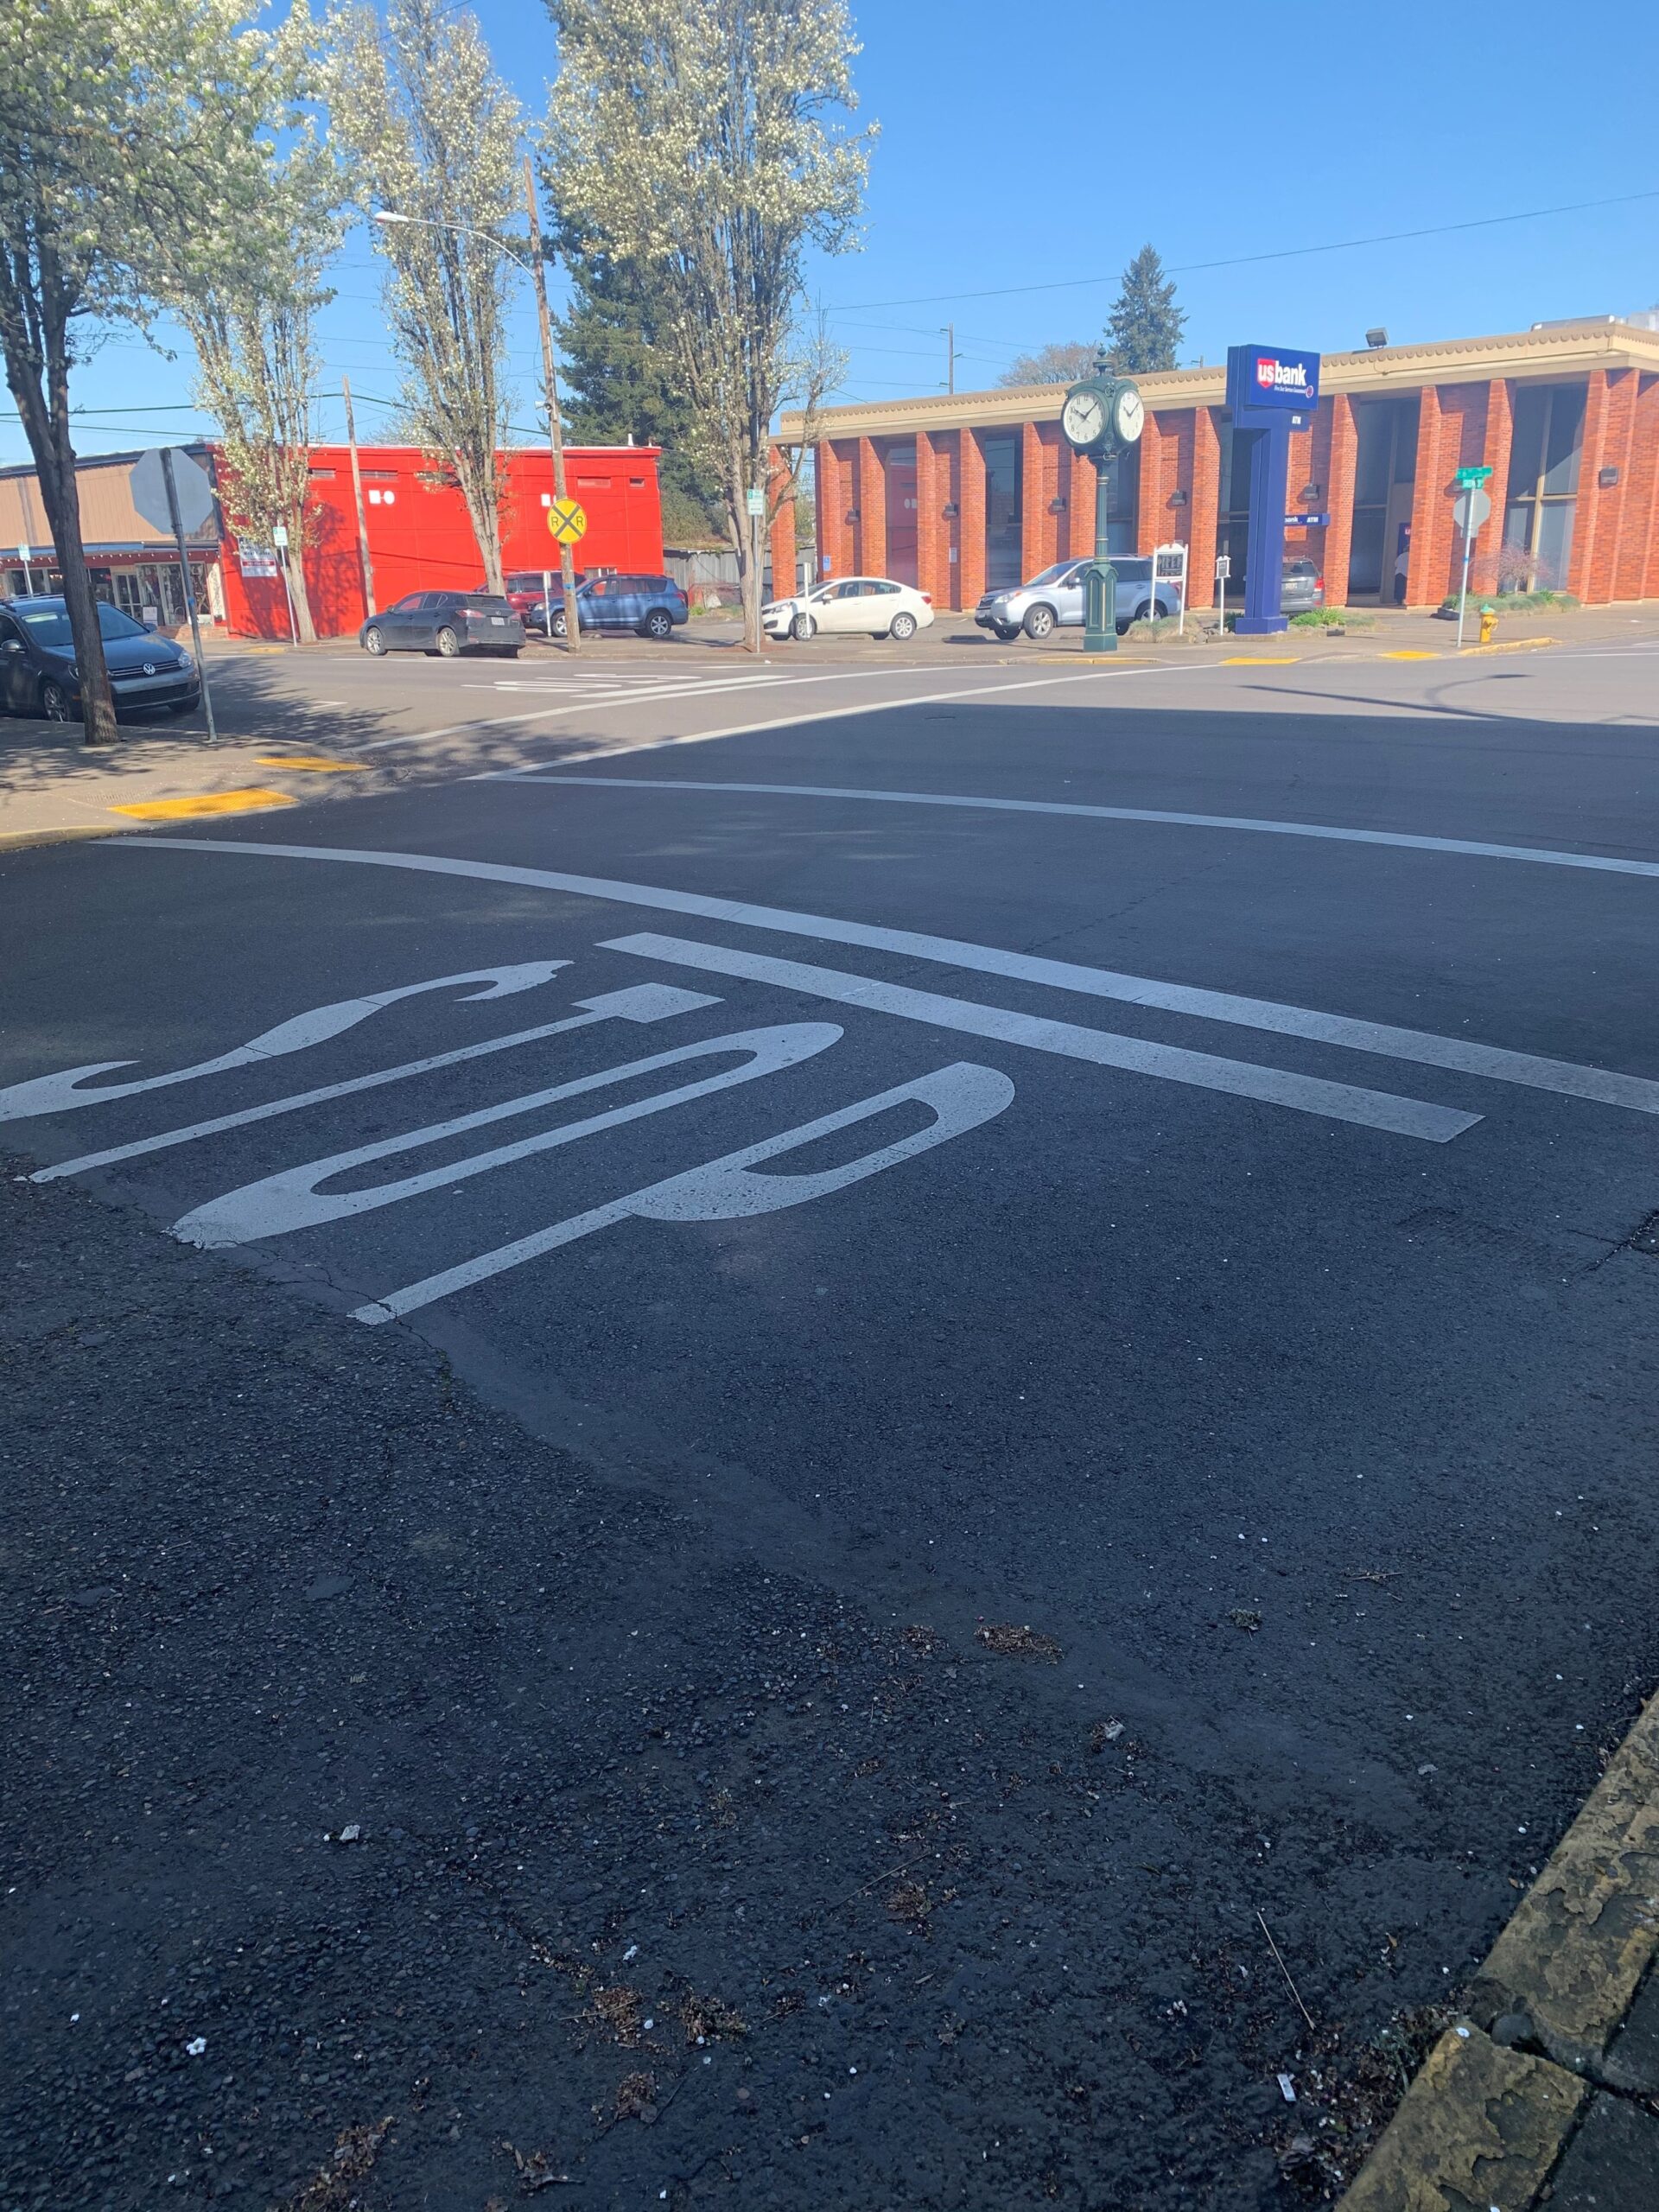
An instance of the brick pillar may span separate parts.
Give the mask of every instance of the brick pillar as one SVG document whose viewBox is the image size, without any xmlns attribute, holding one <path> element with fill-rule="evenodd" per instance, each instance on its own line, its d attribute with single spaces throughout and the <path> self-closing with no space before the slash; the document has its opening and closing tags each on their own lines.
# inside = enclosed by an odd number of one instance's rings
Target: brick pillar
<svg viewBox="0 0 1659 2212">
<path fill-rule="evenodd" d="M 857 574 L 873 576 L 885 576 L 887 565 L 886 519 L 886 475 L 883 458 L 869 438 L 861 436 L 857 440 L 855 503 L 860 517 L 856 532 Z"/>
<path fill-rule="evenodd" d="M 790 483 L 787 461 L 776 446 L 768 450 L 768 506 L 774 509 L 770 531 L 773 596 L 789 595 L 794 593 L 798 563 L 795 486 Z"/>
<path fill-rule="evenodd" d="M 1077 454 L 1067 445 L 1065 482 L 1067 507 L 1065 538 L 1065 557 L 1080 558 L 1092 555 L 1094 546 L 1096 473 L 1091 461 Z"/>
<path fill-rule="evenodd" d="M 817 451 L 816 480 L 818 571 L 820 579 L 828 575 L 841 578 L 853 572 L 853 552 L 850 531 L 845 519 L 850 504 L 849 470 L 833 441 L 821 441 Z M 826 557 L 830 567 L 823 567 Z"/>
<path fill-rule="evenodd" d="M 1586 571 L 1586 603 L 1605 604 L 1617 597 L 1617 579 L 1621 569 L 1630 499 L 1638 376 L 1635 370 L 1616 372 L 1609 377 L 1608 414 L 1603 461 L 1618 470 L 1618 483 L 1601 495 L 1600 513 L 1593 563 Z"/>
<path fill-rule="evenodd" d="M 1141 437 L 1138 442 L 1135 550 L 1141 558 L 1151 555 L 1161 539 L 1165 517 L 1164 440 L 1156 414 L 1149 409 L 1145 415 Z"/>
<path fill-rule="evenodd" d="M 948 480 L 948 467 L 937 462 L 933 441 L 925 431 L 916 433 L 917 564 L 918 588 L 931 597 L 936 606 L 947 605 L 950 582 L 940 511 L 945 502 L 945 494 L 939 487 L 939 479 Z"/>
<path fill-rule="evenodd" d="M 1599 369 L 1589 373 L 1580 444 L 1580 457 L 1571 549 L 1565 588 L 1582 601 L 1591 598 L 1588 585 L 1598 549 L 1598 539 L 1605 536 L 1609 526 L 1616 527 L 1616 513 L 1604 511 L 1604 502 L 1617 499 L 1617 493 L 1605 493 L 1597 481 L 1605 458 L 1609 431 L 1610 393 L 1608 372 Z"/>
<path fill-rule="evenodd" d="M 1021 541 L 1021 579 L 1034 575 L 1047 563 L 1045 550 L 1047 522 L 1045 493 L 1046 476 L 1045 454 L 1039 427 L 1033 421 L 1022 424 L 1020 458 Z"/>
<path fill-rule="evenodd" d="M 983 456 L 976 432 L 965 428 L 961 433 L 958 539 L 958 587 L 962 608 L 974 608 L 985 589 L 985 474 Z"/>
<path fill-rule="evenodd" d="M 1188 605 L 1193 607 L 1209 607 L 1215 604 L 1214 570 L 1219 518 L 1221 445 L 1215 410 L 1198 406 L 1194 414 L 1192 474 L 1186 518 L 1188 545 Z"/>
<path fill-rule="evenodd" d="M 1324 562 L 1326 605 L 1345 607 L 1349 590 L 1357 459 L 1357 425 L 1352 401 L 1344 394 L 1337 394 L 1332 400 L 1325 510 L 1332 518 L 1325 534 Z"/>
<path fill-rule="evenodd" d="M 1656 538 L 1656 510 L 1659 508 L 1659 378 L 1637 373 L 1631 378 L 1636 388 L 1630 404 L 1630 434 L 1627 462 L 1628 490 L 1622 517 L 1618 559 L 1611 594 L 1618 601 L 1637 600 L 1649 594 L 1648 560 Z"/>
<path fill-rule="evenodd" d="M 1512 392 L 1506 379 L 1496 379 L 1489 383 L 1481 461 L 1493 471 L 1485 486 L 1492 504 L 1492 512 L 1478 534 L 1471 559 L 1471 593 L 1487 594 L 1498 588 L 1498 561 L 1507 499 L 1513 427 Z"/>
<path fill-rule="evenodd" d="M 1421 397 L 1406 601 L 1407 607 L 1419 610 L 1436 608 L 1445 595 L 1443 575 L 1437 579 L 1433 571 L 1433 549 L 1440 506 L 1445 504 L 1441 454 L 1443 418 L 1438 386 L 1425 385 Z M 1393 549 L 1384 544 L 1382 594 L 1385 606 L 1392 597 Z"/>
</svg>

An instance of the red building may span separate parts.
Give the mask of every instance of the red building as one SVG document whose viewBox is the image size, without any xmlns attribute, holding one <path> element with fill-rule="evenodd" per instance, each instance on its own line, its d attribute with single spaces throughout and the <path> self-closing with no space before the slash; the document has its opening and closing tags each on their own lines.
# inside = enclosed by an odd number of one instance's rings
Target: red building
<svg viewBox="0 0 1659 2212">
<path fill-rule="evenodd" d="M 462 496 L 421 448 L 406 446 L 359 446 L 359 454 L 375 606 L 385 607 L 414 589 L 477 588 L 485 570 Z M 586 511 L 588 531 L 574 552 L 578 572 L 662 569 L 663 542 L 655 447 L 566 448 L 567 489 Z M 322 637 L 353 634 L 369 613 L 359 544 L 349 449 L 343 446 L 314 447 L 304 566 L 314 622 Z M 552 462 L 546 450 L 516 448 L 502 451 L 501 552 L 506 572 L 558 570 L 560 554 L 545 525 L 552 493 Z M 281 574 L 271 550 L 240 543 L 227 529 L 222 543 L 220 575 L 226 626 L 232 634 L 282 639 L 289 633 Z"/>
<path fill-rule="evenodd" d="M 416 588 L 477 588 L 485 569 L 460 490 L 442 480 L 427 454 L 414 446 L 359 448 L 375 605 L 382 608 Z M 177 556 L 171 537 L 136 512 L 128 482 L 137 452 L 83 458 L 77 466 L 83 538 L 96 593 L 135 614 L 176 631 L 186 620 Z M 567 448 L 567 488 L 586 510 L 588 531 L 574 551 L 578 572 L 662 570 L 664 555 L 655 447 Z M 322 445 L 312 448 L 304 564 L 312 613 L 320 636 L 352 635 L 367 614 L 348 448 Z M 274 549 L 241 543 L 215 516 L 189 543 L 198 604 L 218 628 L 237 635 L 282 640 L 290 635 L 285 594 Z M 545 528 L 553 489 L 550 455 L 543 449 L 511 448 L 501 452 L 501 551 L 506 572 L 558 570 L 558 550 Z M 0 597 L 60 590 L 61 580 L 32 467 L 0 468 Z M 187 449 L 213 474 L 221 473 L 215 446 L 195 442 Z"/>
</svg>

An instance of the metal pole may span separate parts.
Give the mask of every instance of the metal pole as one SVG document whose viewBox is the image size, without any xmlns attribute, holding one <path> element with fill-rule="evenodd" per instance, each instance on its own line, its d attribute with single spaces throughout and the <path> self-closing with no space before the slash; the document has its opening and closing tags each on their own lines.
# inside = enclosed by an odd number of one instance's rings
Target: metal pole
<svg viewBox="0 0 1659 2212">
<path fill-rule="evenodd" d="M 183 529 L 181 518 L 170 448 L 162 448 L 161 460 L 170 518 L 179 556 L 185 602 L 191 630 L 210 745 L 218 744 L 208 674 L 203 652 L 194 594 L 191 582 Z"/>
<path fill-rule="evenodd" d="M 954 340 L 954 322 L 946 325 L 947 346 L 947 388 L 950 394 L 954 396 L 955 387 L 954 376 L 956 353 Z"/>
<path fill-rule="evenodd" d="M 297 643 L 297 628 L 295 606 L 289 581 L 288 546 L 285 543 L 277 549 L 284 590 L 290 642 Z"/>
<path fill-rule="evenodd" d="M 567 496 L 565 460 L 539 219 L 531 156 L 526 153 L 524 162 L 524 186 L 530 237 L 531 271 L 537 306 L 555 498 L 562 502 Z M 568 543 L 560 543 L 560 567 L 564 603 L 567 652 L 575 655 L 580 652 L 580 634 L 572 550 Z"/>
<path fill-rule="evenodd" d="M 345 408 L 345 418 L 353 482 L 363 586 L 365 620 L 376 613 L 372 569 L 366 526 L 366 518 L 349 379 L 343 372 L 340 379 Z"/>
<path fill-rule="evenodd" d="M 34 591 L 29 556 L 30 550 L 29 545 L 20 545 L 19 550 L 24 569 L 26 594 L 32 596 Z"/>
<path fill-rule="evenodd" d="M 1459 610 L 1457 644 L 1459 650 L 1463 648 L 1472 539 L 1472 512 L 1465 518 L 1463 554 Z M 1472 511 L 1472 497 L 1465 493 L 1469 506 Z"/>
</svg>

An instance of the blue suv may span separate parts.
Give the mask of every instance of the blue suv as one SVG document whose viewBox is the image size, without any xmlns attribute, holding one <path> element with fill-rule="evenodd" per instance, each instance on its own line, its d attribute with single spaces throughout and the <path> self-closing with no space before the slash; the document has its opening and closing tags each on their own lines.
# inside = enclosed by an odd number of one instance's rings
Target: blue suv
<svg viewBox="0 0 1659 2212">
<path fill-rule="evenodd" d="M 674 628 L 687 623 L 690 610 L 685 594 L 675 580 L 660 574 L 613 574 L 591 576 L 578 587 L 575 595 L 578 625 L 581 632 L 630 631 L 660 642 L 671 639 Z M 567 614 L 561 593 L 553 603 L 550 626 L 556 638 L 567 634 Z"/>
</svg>

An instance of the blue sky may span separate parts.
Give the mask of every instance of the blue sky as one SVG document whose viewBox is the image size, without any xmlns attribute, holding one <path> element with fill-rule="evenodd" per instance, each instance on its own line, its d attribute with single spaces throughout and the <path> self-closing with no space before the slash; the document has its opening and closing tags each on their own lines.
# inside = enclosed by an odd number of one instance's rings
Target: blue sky
<svg viewBox="0 0 1659 2212">
<path fill-rule="evenodd" d="M 1389 11 L 1349 5 L 1255 10 L 1280 35 L 1241 35 L 1252 10 L 1198 0 L 1176 10 L 1076 4 L 1019 10 L 1006 0 L 864 0 L 856 7 L 861 119 L 879 119 L 862 251 L 814 264 L 812 283 L 852 360 L 842 398 L 895 398 L 943 388 L 946 320 L 957 322 L 959 390 L 991 385 L 1014 355 L 1053 339 L 1097 335 L 1125 261 L 1149 239 L 1174 271 L 1188 319 L 1182 359 L 1219 359 L 1228 344 L 1250 339 L 1336 352 L 1381 323 L 1397 343 L 1524 327 L 1536 319 L 1643 309 L 1659 301 L 1658 10 L 1631 8 L 1588 17 L 1531 0 L 1491 12 L 1402 0 Z M 153 443 L 209 427 L 191 408 L 188 353 L 169 361 L 124 329 L 77 374 L 74 403 L 125 413 L 82 423 L 77 441 L 86 453 Z M 379 319 L 375 256 L 360 231 L 341 258 L 321 333 L 330 392 L 344 368 L 359 397 L 359 436 L 370 438 L 398 378 Z M 476 0 L 486 39 L 529 110 L 539 109 L 557 51 L 540 0 Z M 1188 266 L 1646 191 L 1631 204 L 1239 267 Z M 528 297 L 516 313 L 512 339 L 518 423 L 532 424 L 537 353 Z M 0 418 L 0 461 L 27 458 L 20 428 Z M 339 435 L 340 407 L 328 397 L 319 410 L 321 435 Z"/>
</svg>

